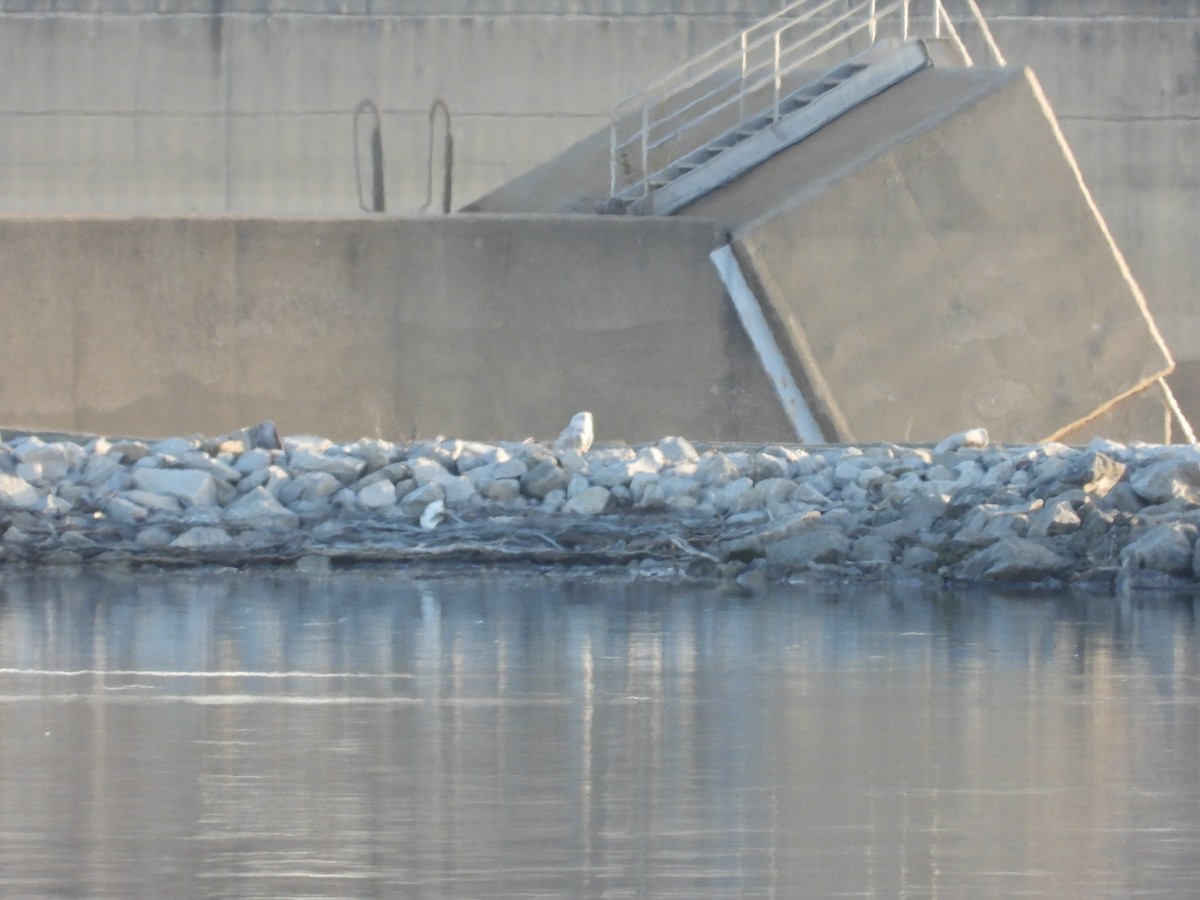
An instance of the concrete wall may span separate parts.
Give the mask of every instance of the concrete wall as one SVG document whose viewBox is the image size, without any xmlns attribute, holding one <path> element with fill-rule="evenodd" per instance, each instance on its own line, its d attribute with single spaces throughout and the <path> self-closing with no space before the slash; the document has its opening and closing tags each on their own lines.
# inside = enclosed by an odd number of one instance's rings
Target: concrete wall
<svg viewBox="0 0 1200 900">
<path fill-rule="evenodd" d="M 124 434 L 220 433 L 270 417 L 286 433 L 311 432 L 341 438 L 446 434 L 485 439 L 553 438 L 577 409 L 594 412 L 598 439 L 651 440 L 668 433 L 723 440 L 790 440 L 795 436 L 757 362 L 707 254 L 725 239 L 711 222 L 569 217 L 472 216 L 305 220 L 172 218 L 0 219 L 0 421 L 8 427 Z"/>
<path fill-rule="evenodd" d="M 358 210 L 352 112 L 362 99 L 372 98 L 380 109 L 389 211 L 415 214 L 426 199 L 430 103 L 441 97 L 453 112 L 455 198 L 462 204 L 528 169 L 602 125 L 616 99 L 778 6 L 777 2 L 498 2 L 378 0 L 354 2 L 209 0 L 169 4 L 124 0 L 108 3 L 1 0 L 0 16 L 0 212 L 350 214 Z"/>
<path fill-rule="evenodd" d="M 447 100 L 454 114 L 456 203 L 468 203 L 602 127 L 615 100 L 779 5 L 781 0 L 175 0 L 0 0 L 0 213 L 354 214 L 357 208 L 351 112 L 364 97 L 381 106 L 389 211 L 412 214 L 425 200 L 429 105 L 436 96 Z M 1172 345 L 1179 366 L 1171 383 L 1193 419 L 1200 420 L 1200 196 L 1200 7 L 1190 0 L 978 0 L 1010 61 L 1035 69 L 1101 209 Z"/>
</svg>

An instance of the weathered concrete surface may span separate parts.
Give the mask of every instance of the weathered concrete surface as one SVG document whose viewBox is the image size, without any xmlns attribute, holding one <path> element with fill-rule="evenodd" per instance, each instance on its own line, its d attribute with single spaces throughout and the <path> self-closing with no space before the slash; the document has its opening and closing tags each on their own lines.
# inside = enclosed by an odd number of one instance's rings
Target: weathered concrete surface
<svg viewBox="0 0 1200 900">
<path fill-rule="evenodd" d="M 452 216 L 439 218 L 350 220 L 166 219 L 0 219 L 0 278 L 7 300 L 0 308 L 0 421 L 12 427 L 124 434 L 217 433 L 251 421 L 273 418 L 283 430 L 341 437 L 458 434 L 469 437 L 551 437 L 580 408 L 594 412 L 599 436 L 638 440 L 670 432 L 720 439 L 788 440 L 794 435 L 743 333 L 707 254 L 725 238 L 710 222 L 579 217 Z"/>
<path fill-rule="evenodd" d="M 156 0 L 0 0 L 0 212 L 348 214 L 357 209 L 349 115 L 359 100 L 372 96 L 381 106 L 390 211 L 415 212 L 425 199 L 429 103 L 442 96 L 454 111 L 456 202 L 468 202 L 547 160 L 604 125 L 616 100 L 779 6 L 779 0 L 187 0 L 166 5 Z M 979 0 L 1009 61 L 1034 68 L 1058 114 L 1084 174 L 1165 331 L 1175 336 L 1180 360 L 1200 359 L 1200 222 L 1193 212 L 1200 207 L 1200 77 L 1195 66 L 1200 10 L 1192 0 Z M 1181 370 L 1175 381 L 1179 396 L 1200 395 Z M 961 28 L 970 32 L 963 3 L 947 3 Z"/>
<path fill-rule="evenodd" d="M 372 96 L 382 108 L 389 211 L 414 213 L 425 199 L 429 103 L 440 95 L 454 111 L 456 204 L 467 203 L 547 160 L 605 125 L 616 100 L 778 7 L 778 0 L 182 0 L 167 5 L 155 0 L 0 0 L 0 213 L 129 213 L 350 214 L 357 210 L 350 114 L 358 100 Z M 979 0 L 1011 63 L 1031 66 L 1043 85 L 1096 199 L 1181 364 L 1171 381 L 1186 411 L 1200 422 L 1200 220 L 1200 82 L 1195 49 L 1200 39 L 1200 7 L 1188 0 Z M 960 28 L 969 31 L 962 2 L 947 3 Z"/>
<path fill-rule="evenodd" d="M 1084 445 L 1098 436 L 1126 443 L 1138 441 L 1165 444 L 1187 441 L 1165 398 L 1160 384 L 1155 383 L 1117 402 L 1097 416 L 1057 436 L 1056 440 L 1069 445 Z"/>
<path fill-rule="evenodd" d="M 94 3 L 9 0 L 0 4 L 0 202 L 0 212 L 152 214 L 219 213 L 279 215 L 350 214 L 359 210 L 351 117 L 358 102 L 371 97 L 380 108 L 389 211 L 415 214 L 425 201 L 430 104 L 439 97 L 450 106 L 455 139 L 454 196 L 459 205 L 520 174 L 603 125 L 614 101 L 779 6 L 766 0 L 748 3 L 663 2 L 635 3 L 456 2 L 268 0 L 175 3 L 141 2 Z"/>
<path fill-rule="evenodd" d="M 942 434 L 982 423 L 1000 441 L 1049 439 L 1170 371 L 1172 363 L 1077 178 L 1029 72 L 994 69 L 927 69 L 855 109 L 801 144 L 695 204 L 693 212 L 734 229 L 735 250 L 775 317 L 811 390 L 810 405 L 837 440 L 933 440 Z"/>
</svg>

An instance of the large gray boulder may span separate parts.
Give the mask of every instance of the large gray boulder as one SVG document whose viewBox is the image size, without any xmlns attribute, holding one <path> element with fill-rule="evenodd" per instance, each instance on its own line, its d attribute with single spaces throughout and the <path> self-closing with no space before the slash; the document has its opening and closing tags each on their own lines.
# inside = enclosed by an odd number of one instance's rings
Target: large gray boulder
<svg viewBox="0 0 1200 900">
<path fill-rule="evenodd" d="M 1193 570 L 1193 547 L 1196 537 L 1196 526 L 1183 522 L 1173 522 L 1152 526 L 1121 551 L 1120 557 L 1122 568 L 1129 568 L 1134 570 L 1147 569 L 1164 572 L 1174 575 L 1191 575 Z"/>
<path fill-rule="evenodd" d="M 767 562 L 775 567 L 790 570 L 804 570 L 815 564 L 838 564 L 845 560 L 851 549 L 851 540 L 837 528 L 817 524 L 804 532 L 766 546 Z"/>
<path fill-rule="evenodd" d="M 1024 538 L 1012 537 L 1003 539 L 966 557 L 958 566 L 955 575 L 970 580 L 995 581 L 1025 581 L 1030 582 L 1063 577 L 1069 573 L 1070 561 L 1038 542 Z"/>
<path fill-rule="evenodd" d="M 244 528 L 262 529 L 291 528 L 299 528 L 300 520 L 296 514 L 283 505 L 264 487 L 256 487 L 232 503 L 224 512 L 224 519 L 227 523 Z"/>
<path fill-rule="evenodd" d="M 137 468 L 132 475 L 132 483 L 135 489 L 173 497 L 181 501 L 186 507 L 213 506 L 217 503 L 216 485 L 212 475 L 192 469 Z"/>
<path fill-rule="evenodd" d="M 1175 498 L 1181 498 L 1191 503 L 1200 503 L 1200 460 L 1192 453 L 1167 456 L 1140 466 L 1130 475 L 1130 486 L 1147 504 L 1163 504 Z"/>
</svg>

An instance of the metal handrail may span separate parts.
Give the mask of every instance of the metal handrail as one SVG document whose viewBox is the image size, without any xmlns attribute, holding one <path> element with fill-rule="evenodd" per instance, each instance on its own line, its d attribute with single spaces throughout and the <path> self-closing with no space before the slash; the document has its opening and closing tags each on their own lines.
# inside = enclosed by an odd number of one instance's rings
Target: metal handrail
<svg viewBox="0 0 1200 900">
<path fill-rule="evenodd" d="M 661 155 L 665 147 L 666 160 L 653 168 L 663 171 L 705 143 L 688 144 L 685 137 L 737 103 L 737 121 L 748 121 L 746 105 L 751 96 L 770 87 L 771 103 L 748 118 L 769 115 L 778 122 L 786 78 L 865 33 L 871 46 L 878 41 L 880 21 L 899 15 L 899 39 L 912 38 L 910 4 L 931 2 L 932 37 L 942 37 L 943 29 L 970 66 L 973 62 L 941 0 L 863 0 L 840 13 L 830 12 L 845 0 L 797 0 L 621 100 L 612 111 L 610 138 L 610 191 L 615 198 L 621 191 L 621 170 L 632 176 L 630 157 L 636 155 L 641 177 L 631 179 L 625 187 L 641 185 L 643 198 L 651 195 L 651 154 Z M 993 57 L 1003 66 L 1003 58 L 974 0 L 966 0 Z M 621 134 L 622 126 L 631 121 L 636 124 L 627 138 Z M 833 65 L 847 61 L 849 52 Z"/>
</svg>

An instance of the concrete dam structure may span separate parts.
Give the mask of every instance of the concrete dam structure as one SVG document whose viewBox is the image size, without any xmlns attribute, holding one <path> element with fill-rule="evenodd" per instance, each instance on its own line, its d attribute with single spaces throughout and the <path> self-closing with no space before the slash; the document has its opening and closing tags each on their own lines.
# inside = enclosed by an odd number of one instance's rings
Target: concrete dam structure
<svg viewBox="0 0 1200 900">
<path fill-rule="evenodd" d="M 1163 380 L 1175 365 L 1140 290 L 1090 194 L 1038 82 L 1026 70 L 1000 65 L 964 66 L 959 47 L 879 33 L 863 19 L 844 55 L 877 54 L 824 95 L 766 123 L 710 120 L 706 140 L 660 169 L 667 181 L 651 186 L 652 153 L 616 176 L 609 128 L 479 198 L 463 214 L 409 218 L 389 214 L 276 218 L 260 215 L 11 217 L 0 222 L 7 341 L 0 421 L 15 427 L 155 435 L 220 431 L 270 416 L 287 432 L 310 431 L 337 437 L 452 434 L 480 438 L 550 437 L 576 409 L 592 409 L 603 436 L 645 441 L 672 432 L 710 440 L 931 440 L 980 424 L 1002 441 L 1179 438 L 1188 434 Z M 718 154 L 707 149 L 733 131 L 749 130 Z M 799 87 L 833 69 L 799 69 Z M 605 205 L 644 215 L 596 215 Z M 443 173 L 430 160 L 428 194 Z"/>
</svg>

